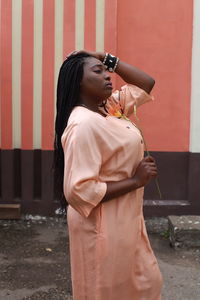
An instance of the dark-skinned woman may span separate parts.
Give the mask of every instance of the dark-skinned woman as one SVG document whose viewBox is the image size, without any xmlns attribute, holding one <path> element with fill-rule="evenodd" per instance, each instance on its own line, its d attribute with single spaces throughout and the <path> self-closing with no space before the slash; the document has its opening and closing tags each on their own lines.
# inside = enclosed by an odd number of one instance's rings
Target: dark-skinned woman
<svg viewBox="0 0 200 300">
<path fill-rule="evenodd" d="M 153 99 L 150 94 L 155 82 L 151 77 L 142 71 L 122 61 L 111 54 L 98 52 L 77 51 L 69 55 L 61 67 L 59 75 L 57 91 L 57 106 L 55 148 L 55 166 L 60 184 L 68 203 L 67 216 L 69 232 L 73 295 L 73 300 L 161 300 L 162 277 L 157 262 L 150 245 L 145 226 L 143 214 L 143 190 L 145 185 L 158 175 L 155 160 L 151 156 L 144 157 L 144 144 L 139 130 L 127 119 L 134 112 L 134 106 L 138 106 Z M 113 70 L 127 83 L 118 91 L 113 92 L 110 74 Z"/>
</svg>

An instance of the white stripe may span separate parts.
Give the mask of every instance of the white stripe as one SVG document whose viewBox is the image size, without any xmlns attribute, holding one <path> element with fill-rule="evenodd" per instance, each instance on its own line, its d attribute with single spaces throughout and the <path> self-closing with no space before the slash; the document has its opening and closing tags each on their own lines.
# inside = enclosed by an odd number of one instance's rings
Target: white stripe
<svg viewBox="0 0 200 300">
<path fill-rule="evenodd" d="M 56 92 L 58 76 L 59 70 L 63 60 L 63 23 L 64 5 L 64 1 L 62 0 L 56 0 L 55 5 L 55 60 L 54 87 L 54 111 L 54 115 L 55 117 L 56 107 Z"/>
<path fill-rule="evenodd" d="M 42 95 L 42 46 L 43 12 L 43 1 L 39 0 L 34 0 L 34 49 L 33 68 L 34 72 L 33 79 L 33 148 L 36 149 L 40 149 L 41 147 L 41 127 Z"/>
<path fill-rule="evenodd" d="M 105 7 L 105 0 L 96 0 L 96 51 L 104 51 L 104 25 Z"/>
<path fill-rule="evenodd" d="M 76 50 L 80 50 L 83 49 L 84 45 L 84 13 L 85 15 L 84 6 L 84 0 L 74 0 L 76 1 L 75 10 L 75 48 Z"/>
<path fill-rule="evenodd" d="M 193 152 L 200 152 L 200 119 L 199 115 L 200 111 L 200 77 L 199 73 L 200 67 L 200 1 L 198 0 L 194 0 L 193 7 L 193 37 L 192 60 L 192 71 L 191 94 L 191 104 L 190 127 L 190 151 Z"/>
<path fill-rule="evenodd" d="M 13 139 L 12 137 L 13 148 L 21 148 L 21 44 L 22 10 L 22 0 L 13 0 L 12 3 L 12 123 L 12 133 Z"/>
</svg>

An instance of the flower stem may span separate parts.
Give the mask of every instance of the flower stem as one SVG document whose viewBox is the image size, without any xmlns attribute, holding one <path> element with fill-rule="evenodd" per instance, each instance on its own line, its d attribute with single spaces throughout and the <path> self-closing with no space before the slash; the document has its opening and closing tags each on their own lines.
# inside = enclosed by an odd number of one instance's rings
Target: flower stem
<svg viewBox="0 0 200 300">
<path fill-rule="evenodd" d="M 148 151 L 147 144 L 144 137 L 143 133 L 140 127 L 138 127 L 138 128 L 140 132 L 144 143 L 145 151 L 146 151 L 148 156 L 150 156 L 150 152 Z M 162 197 L 162 196 L 158 180 L 158 178 L 155 178 L 155 182 L 159 196 L 160 200 L 164 199 Z"/>
<path fill-rule="evenodd" d="M 145 150 L 148 156 L 150 156 L 150 152 L 148 151 L 147 144 L 142 131 L 141 127 L 138 125 L 139 121 L 139 120 L 136 113 L 136 106 L 134 106 L 134 115 L 137 121 L 137 127 L 135 123 L 134 123 L 128 118 L 124 115 L 122 115 L 122 118 L 129 121 L 139 130 L 143 140 Z M 159 184 L 158 179 L 159 178 L 155 178 L 155 182 L 158 193 L 160 200 L 162 200 L 163 199 Z"/>
</svg>

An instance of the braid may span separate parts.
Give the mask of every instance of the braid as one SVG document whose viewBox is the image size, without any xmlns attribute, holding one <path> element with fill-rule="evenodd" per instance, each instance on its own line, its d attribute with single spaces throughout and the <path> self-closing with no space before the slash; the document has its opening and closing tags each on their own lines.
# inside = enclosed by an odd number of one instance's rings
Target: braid
<svg viewBox="0 0 200 300">
<path fill-rule="evenodd" d="M 63 63 L 60 69 L 57 86 L 57 99 L 56 108 L 57 112 L 56 114 L 55 129 L 54 152 L 54 163 L 55 183 L 57 191 L 56 190 L 57 194 L 61 201 L 61 207 L 65 209 L 67 203 L 65 198 L 63 194 L 63 187 L 64 165 L 64 155 L 61 142 L 61 137 L 66 126 L 70 115 L 73 108 L 78 104 L 79 100 L 80 88 L 80 84 L 83 77 L 83 67 L 85 62 L 85 58 L 90 57 L 87 53 L 82 53 L 69 56 Z"/>
</svg>

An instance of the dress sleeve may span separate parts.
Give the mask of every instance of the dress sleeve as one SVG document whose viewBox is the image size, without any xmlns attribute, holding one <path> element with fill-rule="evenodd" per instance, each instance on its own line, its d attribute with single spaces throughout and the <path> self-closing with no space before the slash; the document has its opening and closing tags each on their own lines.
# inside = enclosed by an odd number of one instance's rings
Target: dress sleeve
<svg viewBox="0 0 200 300">
<path fill-rule="evenodd" d="M 67 135 L 64 134 L 62 140 L 65 164 L 64 169 L 64 194 L 69 204 L 83 216 L 88 217 L 94 207 L 95 207 L 100 203 L 106 192 L 107 187 L 106 183 L 99 180 L 99 174 L 102 162 L 101 144 L 99 138 L 89 124 L 83 124 L 83 126 L 78 125 L 75 128 L 69 129 Z"/>
<path fill-rule="evenodd" d="M 146 92 L 142 89 L 134 85 L 128 84 L 123 86 L 122 86 L 120 91 L 116 90 L 111 96 L 108 100 L 108 104 L 112 106 L 116 104 L 113 103 L 119 102 L 123 113 L 124 114 L 128 117 L 129 116 L 134 112 L 134 104 L 137 107 L 147 102 L 154 100 L 154 97 Z"/>
</svg>

